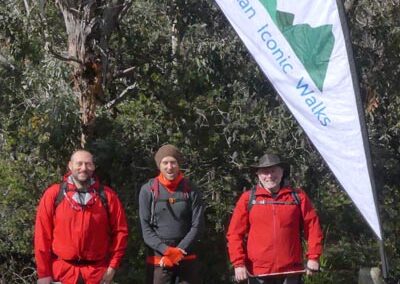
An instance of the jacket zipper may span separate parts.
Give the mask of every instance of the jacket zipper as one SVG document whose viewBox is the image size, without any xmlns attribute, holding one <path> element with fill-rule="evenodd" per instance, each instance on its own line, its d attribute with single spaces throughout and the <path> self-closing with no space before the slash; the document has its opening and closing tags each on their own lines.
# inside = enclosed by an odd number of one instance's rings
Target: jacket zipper
<svg viewBox="0 0 400 284">
<path fill-rule="evenodd" d="M 276 234 L 276 205 L 274 204 L 272 204 L 273 214 L 273 242 L 275 245 L 277 241 Z M 277 246 L 274 245 L 273 247 L 274 249 L 274 255 L 276 256 L 278 255 L 276 249 L 277 251 Z M 274 265 L 275 267 L 275 263 L 277 263 L 277 260 L 274 261 Z M 276 266 L 275 268 L 274 266 L 274 271 L 276 270 Z"/>
<path fill-rule="evenodd" d="M 82 258 L 82 253 L 84 245 L 84 243 L 83 245 L 86 236 L 85 235 L 85 210 L 86 212 L 85 208 L 82 207 L 82 212 L 81 229 L 81 238 L 79 243 L 79 247 L 78 252 L 79 250 L 78 260 L 81 260 Z"/>
</svg>

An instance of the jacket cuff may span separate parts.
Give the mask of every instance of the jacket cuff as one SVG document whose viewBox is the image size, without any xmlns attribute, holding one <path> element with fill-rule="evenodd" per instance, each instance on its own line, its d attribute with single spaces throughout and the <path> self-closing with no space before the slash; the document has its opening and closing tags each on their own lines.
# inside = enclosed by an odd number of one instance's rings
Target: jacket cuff
<svg viewBox="0 0 400 284">
<path fill-rule="evenodd" d="M 238 260 L 240 261 L 236 261 L 233 263 L 232 264 L 234 268 L 240 267 L 244 267 L 246 266 L 244 262 L 245 261 Z"/>
<path fill-rule="evenodd" d="M 121 260 L 117 259 L 111 259 L 109 264 L 108 266 L 114 269 L 118 269 L 118 268 L 120 265 Z"/>
<path fill-rule="evenodd" d="M 237 264 L 233 265 L 234 268 L 245 267 L 245 265 L 243 264 Z"/>
<path fill-rule="evenodd" d="M 320 255 L 312 254 L 308 255 L 307 254 L 307 259 L 310 260 L 314 260 L 319 261 Z"/>
<path fill-rule="evenodd" d="M 162 243 L 160 243 L 157 247 L 157 251 L 158 251 L 163 255 L 164 255 L 166 250 L 167 250 L 168 246 L 166 244 Z"/>
</svg>

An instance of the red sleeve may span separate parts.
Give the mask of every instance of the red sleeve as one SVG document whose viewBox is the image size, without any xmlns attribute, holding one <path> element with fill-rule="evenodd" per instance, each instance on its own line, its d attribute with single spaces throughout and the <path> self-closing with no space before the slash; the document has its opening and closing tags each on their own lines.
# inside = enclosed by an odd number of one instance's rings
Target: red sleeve
<svg viewBox="0 0 400 284">
<path fill-rule="evenodd" d="M 34 237 L 34 250 L 37 269 L 38 278 L 40 278 L 52 276 L 51 262 L 52 254 L 52 241 L 53 225 L 54 205 L 55 199 L 58 193 L 59 185 L 53 185 L 47 189 L 41 199 L 37 208 L 37 212 L 35 224 Z"/>
<path fill-rule="evenodd" d="M 111 257 L 110 261 L 109 266 L 115 269 L 119 267 L 126 250 L 127 246 L 128 233 L 128 229 L 126 217 L 124 209 L 122 204 L 116 194 L 113 191 L 110 195 L 109 210 L 110 210 L 109 214 L 110 222 L 112 237 L 112 241 L 109 252 Z"/>
<path fill-rule="evenodd" d="M 248 232 L 249 225 L 248 220 L 248 213 L 247 209 L 249 197 L 249 192 L 244 192 L 241 196 L 237 203 L 232 215 L 228 230 L 227 237 L 228 245 L 228 249 L 230 260 L 234 267 L 245 266 L 246 252 L 244 240 L 245 237 Z"/>
<path fill-rule="evenodd" d="M 320 225 L 319 218 L 310 200 L 306 194 L 303 191 L 302 198 L 301 206 L 303 221 L 304 231 L 304 235 L 306 242 L 307 240 L 307 245 L 308 249 L 306 255 L 307 259 L 311 259 L 318 260 L 322 253 L 323 241 L 323 236 L 322 231 Z"/>
</svg>

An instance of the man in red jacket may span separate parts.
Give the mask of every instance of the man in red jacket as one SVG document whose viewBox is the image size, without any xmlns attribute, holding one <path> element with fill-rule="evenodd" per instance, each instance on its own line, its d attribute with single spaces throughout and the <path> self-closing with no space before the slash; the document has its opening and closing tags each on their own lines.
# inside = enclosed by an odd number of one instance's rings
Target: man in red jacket
<svg viewBox="0 0 400 284">
<path fill-rule="evenodd" d="M 68 165 L 70 172 L 64 176 L 64 182 L 60 184 L 54 184 L 47 189 L 41 199 L 37 209 L 34 244 L 35 257 L 37 266 L 38 284 L 48 284 L 53 282 L 60 282 L 64 284 L 107 284 L 111 282 L 125 252 L 127 244 L 128 229 L 124 209 L 116 194 L 111 188 L 101 185 L 94 175 L 95 167 L 92 154 L 84 150 L 78 150 L 72 155 Z"/>
<path fill-rule="evenodd" d="M 242 194 L 235 207 L 227 234 L 229 256 L 235 270 L 235 279 L 240 282 L 248 279 L 249 283 L 278 284 L 296 284 L 301 283 L 301 277 L 303 273 L 311 274 L 319 270 L 319 258 L 322 252 L 322 233 L 317 215 L 307 195 L 300 189 L 294 189 L 287 185 L 285 179 L 289 173 L 289 166 L 280 160 L 279 156 L 272 154 L 264 154 L 256 165 L 252 166 L 256 171 L 259 182 L 256 186 Z M 306 268 L 303 267 L 302 232 L 308 246 Z"/>
</svg>

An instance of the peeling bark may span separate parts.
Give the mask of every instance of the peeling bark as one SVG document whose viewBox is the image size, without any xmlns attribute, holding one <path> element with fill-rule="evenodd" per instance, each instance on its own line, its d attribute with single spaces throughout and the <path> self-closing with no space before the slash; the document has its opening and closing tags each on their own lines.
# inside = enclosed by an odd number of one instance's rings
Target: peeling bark
<svg viewBox="0 0 400 284">
<path fill-rule="evenodd" d="M 126 7 L 123 0 L 97 0 L 57 0 L 56 3 L 63 15 L 68 37 L 68 58 L 76 59 L 68 61 L 73 67 L 73 90 L 79 102 L 81 119 L 81 147 L 84 148 L 90 137 L 92 137 L 95 124 L 97 106 L 105 104 L 104 92 L 107 82 L 109 67 L 108 57 L 109 47 L 108 41 L 112 33 L 116 28 L 120 14 Z"/>
</svg>

